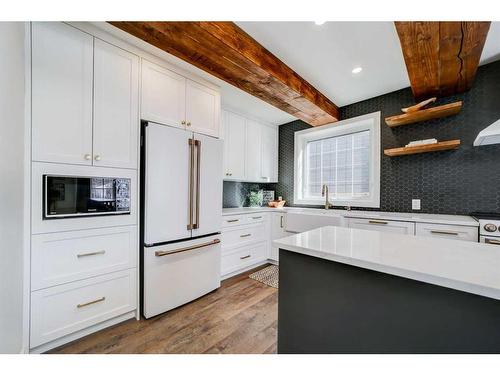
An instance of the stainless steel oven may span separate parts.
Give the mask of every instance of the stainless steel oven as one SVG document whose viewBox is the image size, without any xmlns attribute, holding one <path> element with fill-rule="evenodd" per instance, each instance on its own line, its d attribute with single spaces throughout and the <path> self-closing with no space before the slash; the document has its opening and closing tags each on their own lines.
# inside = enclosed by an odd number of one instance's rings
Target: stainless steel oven
<svg viewBox="0 0 500 375">
<path fill-rule="evenodd" d="M 100 177 L 90 177 L 51 175 L 43 175 L 43 192 L 44 196 L 43 219 L 51 219 L 84 216 L 130 214 L 130 178 Z"/>
</svg>

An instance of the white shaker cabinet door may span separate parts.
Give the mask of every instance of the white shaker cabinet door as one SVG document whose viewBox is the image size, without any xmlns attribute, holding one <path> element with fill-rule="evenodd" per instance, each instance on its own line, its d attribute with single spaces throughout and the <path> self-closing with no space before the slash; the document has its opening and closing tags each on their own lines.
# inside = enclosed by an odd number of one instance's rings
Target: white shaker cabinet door
<svg viewBox="0 0 500 375">
<path fill-rule="evenodd" d="M 167 69 L 146 60 L 142 60 L 142 97 L 141 114 L 142 119 L 180 128 L 185 128 L 185 124 L 186 116 L 185 112 L 186 94 L 186 78 Z"/>
<path fill-rule="evenodd" d="M 261 155 L 261 167 L 262 181 L 267 182 L 278 182 L 278 145 L 277 134 L 278 130 L 269 126 L 261 125 L 261 137 L 262 141 L 261 145 L 262 149 Z"/>
<path fill-rule="evenodd" d="M 246 143 L 245 139 L 246 135 L 246 123 L 245 118 L 231 112 L 225 111 L 223 113 L 224 135 L 224 174 L 223 178 L 229 180 L 245 180 L 245 151 Z"/>
<path fill-rule="evenodd" d="M 194 132 L 219 138 L 220 134 L 220 93 L 208 87 L 188 79 L 186 82 L 186 118 L 188 129 Z"/>
<path fill-rule="evenodd" d="M 94 165 L 110 167 L 137 168 L 139 118 L 138 114 L 139 66 L 139 58 L 135 55 L 98 39 L 95 39 L 94 72 L 94 100 L 93 153 Z"/>
<path fill-rule="evenodd" d="M 262 175 L 262 167 L 261 163 L 262 159 L 262 150 L 261 146 L 262 138 L 262 125 L 259 123 L 251 120 L 247 120 L 246 135 L 246 180 L 253 182 L 265 182 L 266 180 Z"/>
<path fill-rule="evenodd" d="M 92 165 L 92 96 L 93 74 L 93 37 L 66 24 L 57 22 L 32 23 L 32 160 L 87 165 Z"/>
</svg>

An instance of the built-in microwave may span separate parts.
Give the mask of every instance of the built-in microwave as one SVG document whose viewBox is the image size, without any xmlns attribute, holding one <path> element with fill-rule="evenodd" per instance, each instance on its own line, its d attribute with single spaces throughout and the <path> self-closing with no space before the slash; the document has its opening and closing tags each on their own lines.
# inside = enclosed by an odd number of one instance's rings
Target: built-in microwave
<svg viewBox="0 0 500 375">
<path fill-rule="evenodd" d="M 44 197 L 43 218 L 48 219 L 65 218 L 70 217 L 103 215 L 130 214 L 130 178 L 98 177 L 84 177 L 53 175 L 43 175 Z"/>
</svg>

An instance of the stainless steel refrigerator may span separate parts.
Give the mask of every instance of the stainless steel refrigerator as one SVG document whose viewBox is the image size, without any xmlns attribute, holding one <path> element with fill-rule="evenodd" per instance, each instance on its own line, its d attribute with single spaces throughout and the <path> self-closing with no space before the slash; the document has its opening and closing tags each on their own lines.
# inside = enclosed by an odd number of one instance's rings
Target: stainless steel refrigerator
<svg viewBox="0 0 500 375">
<path fill-rule="evenodd" d="M 219 287 L 220 283 L 220 233 L 221 229 L 223 148 L 221 140 L 182 129 L 149 122 L 143 124 L 142 135 L 142 188 L 143 200 L 141 220 L 143 244 L 141 253 L 142 275 L 142 306 L 143 315 L 148 318 L 187 303 Z"/>
</svg>

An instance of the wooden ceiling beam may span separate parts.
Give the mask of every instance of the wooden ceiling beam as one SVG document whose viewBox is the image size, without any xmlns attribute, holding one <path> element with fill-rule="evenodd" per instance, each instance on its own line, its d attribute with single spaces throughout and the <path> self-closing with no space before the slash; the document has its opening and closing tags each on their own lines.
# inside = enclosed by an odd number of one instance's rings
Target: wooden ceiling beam
<svg viewBox="0 0 500 375">
<path fill-rule="evenodd" d="M 339 120 L 339 108 L 314 87 L 232 22 L 127 22 L 108 22 L 116 27 L 161 49 L 199 68 L 296 117 L 313 126 L 323 125 Z"/>
<path fill-rule="evenodd" d="M 394 22 L 400 41 L 413 93 L 417 101 L 434 96 L 446 96 L 465 92 L 472 87 L 479 62 L 489 28 L 491 22 Z"/>
</svg>

